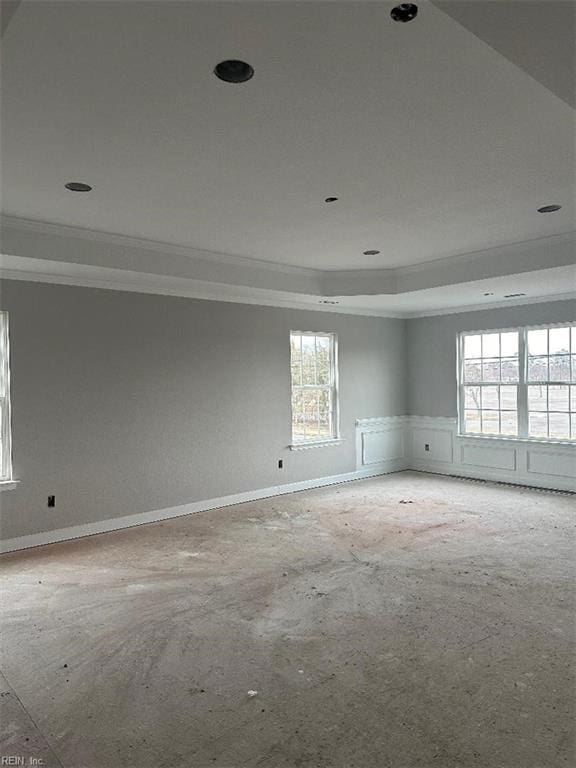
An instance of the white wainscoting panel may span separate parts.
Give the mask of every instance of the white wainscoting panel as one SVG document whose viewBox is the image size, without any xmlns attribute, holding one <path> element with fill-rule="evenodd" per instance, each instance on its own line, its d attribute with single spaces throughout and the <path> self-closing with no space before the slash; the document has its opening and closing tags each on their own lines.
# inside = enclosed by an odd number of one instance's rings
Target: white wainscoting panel
<svg viewBox="0 0 576 768">
<path fill-rule="evenodd" d="M 356 423 L 356 445 L 357 469 L 376 467 L 383 471 L 397 471 L 407 468 L 406 457 L 406 440 L 405 417 L 377 417 L 379 418 L 359 419 Z"/>
<path fill-rule="evenodd" d="M 451 429 L 438 428 L 421 426 L 413 426 L 409 431 L 408 437 L 410 442 L 410 456 L 417 459 L 452 463 L 453 459 L 453 437 Z"/>
<path fill-rule="evenodd" d="M 566 450 L 562 451 L 558 450 L 553 450 L 546 452 L 535 449 L 529 449 L 527 452 L 527 471 L 533 473 L 563 477 L 567 477 L 576 479 L 576 456 L 574 451 Z"/>
<path fill-rule="evenodd" d="M 513 448 L 488 445 L 481 445 L 465 442 L 460 445 L 461 463 L 466 465 L 494 469 L 516 471 L 516 450 Z"/>
<path fill-rule="evenodd" d="M 406 442 L 408 448 L 407 467 L 416 470 L 561 490 L 576 491 L 576 446 L 567 444 L 539 443 L 533 441 L 496 438 L 459 436 L 457 418 L 405 416 Z"/>
</svg>

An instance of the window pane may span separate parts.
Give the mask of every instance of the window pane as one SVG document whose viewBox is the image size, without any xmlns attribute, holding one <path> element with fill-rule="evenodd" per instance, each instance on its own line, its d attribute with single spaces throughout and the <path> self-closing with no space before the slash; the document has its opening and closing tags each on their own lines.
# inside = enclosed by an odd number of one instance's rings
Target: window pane
<svg viewBox="0 0 576 768">
<path fill-rule="evenodd" d="M 547 413 L 537 413 L 529 412 L 529 435 L 533 437 L 548 437 L 547 417 Z"/>
<path fill-rule="evenodd" d="M 481 394 L 482 400 L 481 404 L 483 409 L 490 409 L 499 410 L 499 400 L 498 387 L 489 386 L 487 387 L 482 387 L 481 390 L 482 390 Z"/>
<path fill-rule="evenodd" d="M 484 334 L 482 337 L 482 357 L 487 358 L 496 357 L 500 357 L 500 334 L 496 333 L 497 334 Z"/>
<path fill-rule="evenodd" d="M 576 413 L 572 413 L 570 417 L 571 419 L 571 439 L 576 439 Z"/>
<path fill-rule="evenodd" d="M 480 433 L 481 431 L 480 410 L 470 410 L 465 410 L 465 431 L 471 433 Z"/>
<path fill-rule="evenodd" d="M 517 435 L 517 416 L 516 412 L 512 411 L 502 411 L 501 414 L 501 433 L 505 435 Z"/>
<path fill-rule="evenodd" d="M 469 387 L 465 387 L 464 393 L 465 397 L 465 409 L 479 409 L 481 405 L 480 396 L 480 387 Z"/>
<path fill-rule="evenodd" d="M 488 382 L 496 382 L 500 380 L 500 360 L 487 360 L 483 359 L 482 364 L 482 380 Z"/>
<path fill-rule="evenodd" d="M 570 409 L 575 412 L 576 412 L 576 385 L 571 385 L 570 388 L 570 400 L 571 404 Z"/>
<path fill-rule="evenodd" d="M 328 385 L 330 382 L 330 339 L 325 336 L 318 336 L 316 352 L 317 356 L 317 380 L 318 384 Z"/>
<path fill-rule="evenodd" d="M 528 405 L 529 411 L 547 411 L 547 386 L 535 386 L 533 385 L 528 387 Z"/>
<path fill-rule="evenodd" d="M 512 359 L 502 359 L 501 366 L 501 377 L 502 381 L 517 382 L 519 379 L 519 367 L 518 358 Z"/>
<path fill-rule="evenodd" d="M 292 385 L 301 385 L 301 371 L 300 367 L 301 361 L 301 337 L 293 334 L 291 336 L 291 363 Z"/>
<path fill-rule="evenodd" d="M 318 420 L 318 390 L 303 390 L 304 408 L 304 418 L 306 437 L 317 437 L 319 429 Z"/>
<path fill-rule="evenodd" d="M 545 328 L 544 330 L 532 330 L 528 331 L 528 351 L 530 355 L 546 355 L 548 352 L 548 332 Z"/>
<path fill-rule="evenodd" d="M 464 343 L 464 356 L 466 359 L 475 358 L 481 358 L 481 335 L 473 335 L 471 336 L 465 336 Z"/>
<path fill-rule="evenodd" d="M 499 434 L 499 413 L 496 411 L 490 411 L 482 410 L 482 434 Z"/>
<path fill-rule="evenodd" d="M 572 381 L 576 381 L 576 354 L 571 355 L 571 379 Z"/>
<path fill-rule="evenodd" d="M 518 357 L 518 333 L 516 332 L 501 333 L 501 355 L 504 357 Z"/>
<path fill-rule="evenodd" d="M 298 390 L 293 391 L 292 400 L 292 430 L 293 438 L 303 439 L 305 435 L 305 429 L 302 391 Z"/>
<path fill-rule="evenodd" d="M 570 430 L 569 413 L 549 413 L 549 437 L 559 439 L 568 439 L 570 436 Z"/>
<path fill-rule="evenodd" d="M 321 437 L 328 438 L 332 436 L 331 411 L 330 392 L 327 388 L 319 391 L 319 431 Z"/>
<path fill-rule="evenodd" d="M 528 361 L 528 379 L 532 381 L 548 381 L 548 357 L 530 357 Z"/>
<path fill-rule="evenodd" d="M 553 328 L 549 329 L 549 354 L 570 353 L 570 329 L 566 327 L 564 328 Z"/>
<path fill-rule="evenodd" d="M 316 384 L 315 348 L 315 340 L 313 336 L 307 335 L 302 335 L 302 383 L 308 385 L 312 385 Z"/>
<path fill-rule="evenodd" d="M 549 361 L 549 377 L 551 381 L 570 381 L 570 359 L 568 355 L 558 355 L 556 356 L 550 356 Z"/>
<path fill-rule="evenodd" d="M 500 408 L 503 410 L 516 411 L 517 407 L 517 387 L 513 386 L 502 386 L 500 389 Z"/>
<path fill-rule="evenodd" d="M 549 386 L 548 393 L 549 400 L 548 407 L 550 411 L 569 411 L 569 386 Z"/>
<path fill-rule="evenodd" d="M 481 365 L 480 361 L 465 361 L 465 381 L 481 381 L 482 376 L 481 373 Z"/>
</svg>

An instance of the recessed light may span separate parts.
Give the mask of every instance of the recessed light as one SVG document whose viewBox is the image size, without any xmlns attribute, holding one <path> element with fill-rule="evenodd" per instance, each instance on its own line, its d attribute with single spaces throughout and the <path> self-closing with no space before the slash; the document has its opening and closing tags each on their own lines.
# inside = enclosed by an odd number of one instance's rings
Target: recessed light
<svg viewBox="0 0 576 768">
<path fill-rule="evenodd" d="M 548 205 L 541 207 L 537 209 L 539 213 L 546 213 L 555 212 L 560 210 L 562 206 L 557 204 L 551 204 L 553 205 Z"/>
<path fill-rule="evenodd" d="M 325 200 L 326 203 L 330 203 L 338 201 L 339 198 L 337 197 L 327 197 Z"/>
<path fill-rule="evenodd" d="M 390 15 L 394 21 L 405 23 L 414 19 L 418 13 L 418 5 L 411 3 L 401 3 L 401 4 L 393 8 Z"/>
<path fill-rule="evenodd" d="M 371 256 L 380 254 L 380 252 L 381 251 L 372 249 L 373 250 L 367 250 L 363 252 L 364 255 L 368 255 Z"/>
<path fill-rule="evenodd" d="M 319 303 L 324 304 L 331 305 L 335 305 L 339 304 L 339 301 L 329 300 L 320 300 Z"/>
<path fill-rule="evenodd" d="M 254 70 L 252 66 L 244 61 L 236 60 L 226 60 L 219 63 L 214 70 L 214 74 L 220 79 L 226 82 L 233 83 L 243 83 L 251 79 L 254 74 Z"/>
<path fill-rule="evenodd" d="M 65 184 L 65 188 L 71 191 L 78 192 L 88 192 L 92 190 L 92 187 L 84 183 L 78 182 L 70 182 Z"/>
<path fill-rule="evenodd" d="M 513 298 L 525 296 L 527 295 L 524 293 L 516 293 L 512 294 L 504 295 L 504 298 Z"/>
</svg>

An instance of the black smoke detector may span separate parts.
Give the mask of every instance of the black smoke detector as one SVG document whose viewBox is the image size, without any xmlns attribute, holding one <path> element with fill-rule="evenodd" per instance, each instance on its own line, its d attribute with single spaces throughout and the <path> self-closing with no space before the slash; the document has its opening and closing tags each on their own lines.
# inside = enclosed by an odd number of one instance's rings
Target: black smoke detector
<svg viewBox="0 0 576 768">
<path fill-rule="evenodd" d="M 391 12 L 391 18 L 395 21 L 404 23 L 412 20 L 418 15 L 418 5 L 411 3 L 401 3 L 401 4 L 393 8 Z"/>
<path fill-rule="evenodd" d="M 65 184 L 65 188 L 71 191 L 78 192 L 88 192 L 92 190 L 92 187 L 87 184 L 79 182 L 70 182 Z"/>
<path fill-rule="evenodd" d="M 238 60 L 226 60 L 219 63 L 214 70 L 214 74 L 220 79 L 226 82 L 233 83 L 242 83 L 251 79 L 254 74 L 254 70 L 252 66 L 245 62 Z"/>
</svg>

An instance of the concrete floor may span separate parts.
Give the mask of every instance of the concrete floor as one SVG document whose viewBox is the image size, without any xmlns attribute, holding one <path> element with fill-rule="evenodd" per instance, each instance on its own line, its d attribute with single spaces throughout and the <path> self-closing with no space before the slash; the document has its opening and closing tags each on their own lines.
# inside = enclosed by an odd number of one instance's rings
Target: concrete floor
<svg viewBox="0 0 576 768">
<path fill-rule="evenodd" d="M 413 768 L 557 768 L 574 765 L 575 688 L 571 675 L 573 643 L 575 498 L 569 496 L 406 472 L 247 504 L 3 557 L 2 601 L 3 737 L 0 754 L 42 758 L 45 767 L 86 768 Z"/>
</svg>

